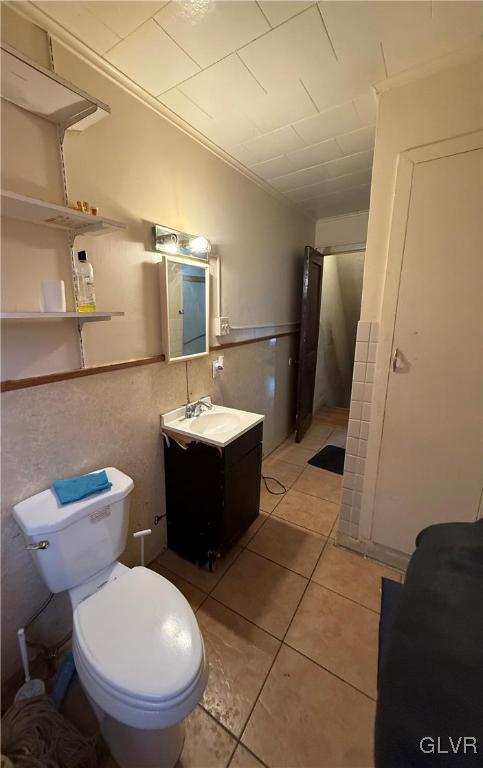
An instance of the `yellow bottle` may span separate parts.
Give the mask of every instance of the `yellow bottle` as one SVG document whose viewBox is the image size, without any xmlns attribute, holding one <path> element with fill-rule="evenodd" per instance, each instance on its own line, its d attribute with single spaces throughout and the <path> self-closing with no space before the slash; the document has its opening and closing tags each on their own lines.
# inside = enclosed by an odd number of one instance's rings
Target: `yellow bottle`
<svg viewBox="0 0 483 768">
<path fill-rule="evenodd" d="M 96 310 L 95 292 L 94 283 L 94 273 L 92 265 L 88 261 L 86 251 L 78 251 L 78 260 L 75 277 L 76 281 L 77 304 L 79 312 L 92 312 Z"/>
</svg>

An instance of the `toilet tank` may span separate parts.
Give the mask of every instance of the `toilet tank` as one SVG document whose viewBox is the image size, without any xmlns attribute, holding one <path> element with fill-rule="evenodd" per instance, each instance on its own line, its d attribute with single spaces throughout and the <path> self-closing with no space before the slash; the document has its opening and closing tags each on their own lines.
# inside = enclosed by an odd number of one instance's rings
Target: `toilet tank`
<svg viewBox="0 0 483 768">
<path fill-rule="evenodd" d="M 23 532 L 41 576 L 51 592 L 57 593 L 71 588 L 81 583 L 116 560 L 125 548 L 128 526 L 130 494 L 134 485 L 132 479 L 114 467 L 109 467 L 104 469 L 112 485 L 111 489 L 72 503 L 61 505 L 55 493 L 51 488 L 16 504 L 13 508 L 13 516 Z M 30 547 L 42 542 L 41 547 Z"/>
</svg>

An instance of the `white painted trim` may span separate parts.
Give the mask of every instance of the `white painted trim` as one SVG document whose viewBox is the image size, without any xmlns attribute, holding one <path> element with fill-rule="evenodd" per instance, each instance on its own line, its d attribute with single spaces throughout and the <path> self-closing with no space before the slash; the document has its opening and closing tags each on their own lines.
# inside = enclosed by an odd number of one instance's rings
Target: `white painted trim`
<svg viewBox="0 0 483 768">
<path fill-rule="evenodd" d="M 403 86 L 412 82 L 432 75 L 442 70 L 454 67 L 470 59 L 481 56 L 481 43 L 480 36 L 475 34 L 475 38 L 473 42 L 462 48 L 432 60 L 408 69 L 375 84 L 373 87 L 377 96 L 391 89 Z"/>
<path fill-rule="evenodd" d="M 300 325 L 300 321 L 288 321 L 290 322 L 278 323 L 274 323 L 272 322 L 260 324 L 240 325 L 230 325 L 231 330 L 249 330 L 286 327 L 287 326 L 291 327 Z"/>
<path fill-rule="evenodd" d="M 48 32 L 54 40 L 63 45 L 76 54 L 79 58 L 151 109 L 230 166 L 273 197 L 309 220 L 316 221 L 309 214 L 280 192 L 256 175 L 217 145 L 138 85 L 92 50 L 54 20 L 28 0 L 19 3 L 5 0 L 5 5 L 31 22 Z"/>
<path fill-rule="evenodd" d="M 381 317 L 379 341 L 373 394 L 371 427 L 369 435 L 359 529 L 359 538 L 372 541 L 373 524 L 385 411 L 389 382 L 391 353 L 393 344 L 400 284 L 411 196 L 414 166 L 437 159 L 474 150 L 483 146 L 483 131 L 475 131 L 470 133 L 409 149 L 399 154 L 391 216 L 391 224 L 386 259 L 386 270 Z"/>
<path fill-rule="evenodd" d="M 321 218 L 317 219 L 317 222 L 329 222 L 334 220 L 338 220 L 342 219 L 349 218 L 366 213 L 369 214 L 369 209 L 365 209 L 363 210 L 358 210 L 348 213 L 326 217 Z"/>
<path fill-rule="evenodd" d="M 187 257 L 182 257 L 178 255 L 172 255 L 164 254 L 162 260 L 157 264 L 160 271 L 161 308 L 162 318 L 162 336 L 164 352 L 167 364 L 171 364 L 201 357 L 208 355 L 210 350 L 210 268 L 209 262 L 195 261 Z M 169 263 L 176 263 L 195 267 L 204 270 L 205 274 L 205 336 L 206 340 L 205 351 L 198 353 L 173 357 L 171 354 L 171 342 L 169 328 L 169 298 L 168 269 Z"/>
<path fill-rule="evenodd" d="M 351 550 L 365 557 L 396 569 L 403 573 L 405 572 L 410 560 L 410 556 L 406 554 L 378 544 L 365 540 L 355 539 L 348 535 L 337 532 L 336 539 L 337 546 Z"/>
</svg>

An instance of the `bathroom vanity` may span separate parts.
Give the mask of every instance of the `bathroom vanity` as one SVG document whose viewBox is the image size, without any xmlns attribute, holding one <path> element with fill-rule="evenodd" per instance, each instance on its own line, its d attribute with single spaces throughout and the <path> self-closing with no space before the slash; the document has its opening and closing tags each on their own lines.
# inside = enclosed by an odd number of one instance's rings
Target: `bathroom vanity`
<svg viewBox="0 0 483 768">
<path fill-rule="evenodd" d="M 247 529 L 259 514 L 262 452 L 263 415 L 211 405 L 209 398 L 205 398 L 201 414 L 187 418 L 185 407 L 162 416 L 162 431 L 165 437 L 165 468 L 168 546 L 183 556 L 202 565 L 208 563 L 211 568 L 218 557 L 223 555 Z"/>
</svg>

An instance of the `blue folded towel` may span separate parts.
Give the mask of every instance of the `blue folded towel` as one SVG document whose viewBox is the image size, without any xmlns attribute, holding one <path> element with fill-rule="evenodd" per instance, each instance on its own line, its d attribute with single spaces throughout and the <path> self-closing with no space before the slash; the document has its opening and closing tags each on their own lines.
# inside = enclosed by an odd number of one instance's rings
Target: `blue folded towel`
<svg viewBox="0 0 483 768">
<path fill-rule="evenodd" d="M 62 505 L 68 504 L 111 488 L 112 484 L 109 480 L 105 470 L 98 472 L 60 480 L 53 483 L 53 489 Z"/>
</svg>

